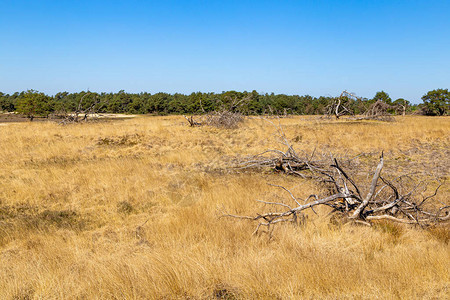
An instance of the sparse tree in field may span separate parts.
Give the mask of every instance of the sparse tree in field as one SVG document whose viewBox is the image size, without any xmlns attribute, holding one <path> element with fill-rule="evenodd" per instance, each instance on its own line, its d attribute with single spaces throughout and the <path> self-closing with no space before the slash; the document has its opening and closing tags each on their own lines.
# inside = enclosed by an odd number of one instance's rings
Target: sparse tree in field
<svg viewBox="0 0 450 300">
<path fill-rule="evenodd" d="M 378 91 L 372 100 L 374 102 L 378 101 L 379 100 L 385 102 L 385 103 L 390 105 L 392 104 L 392 100 L 389 95 L 389 94 L 383 91 Z"/>
<path fill-rule="evenodd" d="M 449 114 L 450 108 L 450 93 L 448 89 L 436 89 L 429 92 L 422 97 L 423 103 L 422 109 L 425 115 L 438 115 L 440 116 Z"/>
<path fill-rule="evenodd" d="M 52 97 L 48 96 L 43 93 L 33 90 L 29 90 L 22 95 L 17 101 L 17 111 L 22 114 L 26 115 L 32 122 L 35 116 L 42 116 L 47 117 L 53 110 L 53 104 Z"/>
</svg>

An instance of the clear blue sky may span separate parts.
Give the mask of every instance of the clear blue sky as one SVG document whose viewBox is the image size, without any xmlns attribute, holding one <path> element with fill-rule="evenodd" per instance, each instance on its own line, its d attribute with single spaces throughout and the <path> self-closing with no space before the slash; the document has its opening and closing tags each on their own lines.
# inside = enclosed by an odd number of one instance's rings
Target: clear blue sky
<svg viewBox="0 0 450 300">
<path fill-rule="evenodd" d="M 376 91 L 383 90 L 389 93 L 393 99 L 403 97 L 415 103 L 421 102 L 420 97 L 429 90 L 450 87 L 450 0 L 406 1 L 280 1 L 113 1 L 63 1 L 38 1 L 0 0 L 0 91 L 8 93 L 30 89 L 35 89 L 50 94 L 60 91 L 74 92 L 88 89 L 99 92 L 118 91 L 122 89 L 128 92 L 219 92 L 228 90 L 268 92 L 317 96 L 324 95 L 336 96 L 345 89 L 364 97 L 372 98 Z"/>
</svg>

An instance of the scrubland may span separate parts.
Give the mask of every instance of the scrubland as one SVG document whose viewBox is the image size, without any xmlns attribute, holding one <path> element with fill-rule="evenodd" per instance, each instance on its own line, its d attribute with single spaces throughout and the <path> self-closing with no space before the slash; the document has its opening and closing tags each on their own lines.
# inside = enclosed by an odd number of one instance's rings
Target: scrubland
<svg viewBox="0 0 450 300">
<path fill-rule="evenodd" d="M 299 226 L 284 224 L 276 227 L 271 238 L 264 234 L 252 236 L 256 224 L 247 221 L 220 217 L 224 211 L 240 214 L 253 214 L 265 209 L 256 199 L 276 199 L 284 195 L 266 183 L 282 184 L 302 198 L 319 189 L 312 182 L 264 170 L 235 170 L 229 167 L 233 158 L 256 154 L 268 148 L 283 148 L 274 137 L 275 127 L 257 117 L 246 120 L 238 129 L 219 129 L 211 127 L 189 127 L 183 117 L 138 117 L 132 119 L 62 126 L 51 122 L 9 124 L 0 128 L 0 299 L 361 299 L 448 299 L 450 295 L 450 254 L 448 226 L 424 229 L 406 225 L 381 222 L 372 227 L 333 224 L 323 213 L 309 215 L 306 224 Z M 393 122 L 326 120 L 315 117 L 293 117 L 279 120 L 296 150 L 312 153 L 313 149 L 350 157 L 365 153 L 361 158 L 368 169 L 375 168 L 380 151 L 384 150 L 386 163 L 382 174 L 422 171 L 436 172 L 442 179 L 448 178 L 450 138 L 450 117 L 410 117 L 399 117 Z M 436 199 L 445 203 L 450 202 L 448 182 L 444 182 Z"/>
</svg>

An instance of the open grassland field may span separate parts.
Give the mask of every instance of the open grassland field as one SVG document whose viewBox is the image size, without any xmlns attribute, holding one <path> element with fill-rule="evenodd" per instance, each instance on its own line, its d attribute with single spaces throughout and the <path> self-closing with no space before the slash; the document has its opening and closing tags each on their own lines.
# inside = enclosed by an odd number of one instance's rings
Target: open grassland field
<svg viewBox="0 0 450 300">
<path fill-rule="evenodd" d="M 286 195 L 266 183 L 281 184 L 289 188 L 301 199 L 320 190 L 313 182 L 265 170 L 234 170 L 231 166 L 234 158 L 257 154 L 269 148 L 285 150 L 274 136 L 276 128 L 268 122 L 257 118 L 248 119 L 237 129 L 219 129 L 212 127 L 189 127 L 183 117 L 139 117 L 131 119 L 62 126 L 51 122 L 10 123 L 0 127 L 0 299 L 256 299 L 450 299 L 450 253 L 448 225 L 424 229 L 419 227 L 381 222 L 372 227 L 332 224 L 324 209 L 317 215 L 310 212 L 305 226 L 281 224 L 275 228 L 271 240 L 264 234 L 252 236 L 256 223 L 230 218 L 219 218 L 224 211 L 251 216 L 266 209 L 257 199 L 281 201 Z M 397 117 L 396 122 L 325 120 L 314 117 L 294 117 L 277 120 L 297 151 L 331 152 L 338 156 L 353 157 L 362 154 L 358 159 L 367 172 L 374 169 L 382 149 L 386 160 L 382 173 L 389 177 L 410 172 L 434 172 L 444 183 L 434 200 L 449 204 L 450 117 Z M 430 175 L 418 174 L 430 182 L 429 194 L 437 184 Z"/>
</svg>

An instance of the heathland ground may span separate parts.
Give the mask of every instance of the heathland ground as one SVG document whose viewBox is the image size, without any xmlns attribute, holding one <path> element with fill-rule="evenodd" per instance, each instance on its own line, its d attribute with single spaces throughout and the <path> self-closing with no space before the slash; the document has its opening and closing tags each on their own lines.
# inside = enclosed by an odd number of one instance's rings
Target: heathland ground
<svg viewBox="0 0 450 300">
<path fill-rule="evenodd" d="M 224 211 L 249 215 L 265 209 L 256 199 L 271 200 L 286 196 L 266 183 L 283 184 L 301 198 L 320 191 L 313 182 L 264 170 L 234 170 L 231 166 L 233 158 L 256 154 L 269 148 L 283 149 L 274 136 L 276 128 L 268 122 L 257 117 L 248 119 L 237 129 L 221 129 L 210 127 L 189 127 L 182 117 L 145 117 L 61 126 L 53 122 L 10 123 L 0 127 L 0 299 L 184 299 L 278 299 L 353 299 L 448 299 L 450 295 L 450 254 L 448 226 L 423 229 L 405 225 L 380 223 L 372 227 L 332 224 L 325 213 L 311 214 L 303 226 L 281 225 L 276 228 L 270 240 L 267 235 L 251 236 L 256 224 L 247 221 L 219 217 Z M 444 183 L 435 200 L 449 203 L 448 171 L 450 167 L 450 117 L 429 117 L 415 116 L 397 117 L 395 122 L 332 120 L 306 116 L 277 119 L 296 150 L 310 153 L 314 150 L 347 157 L 358 156 L 368 171 L 375 168 L 380 151 L 384 151 L 386 162 L 383 172 L 386 176 L 412 172 L 429 179 L 423 172 L 434 172 Z"/>
</svg>

